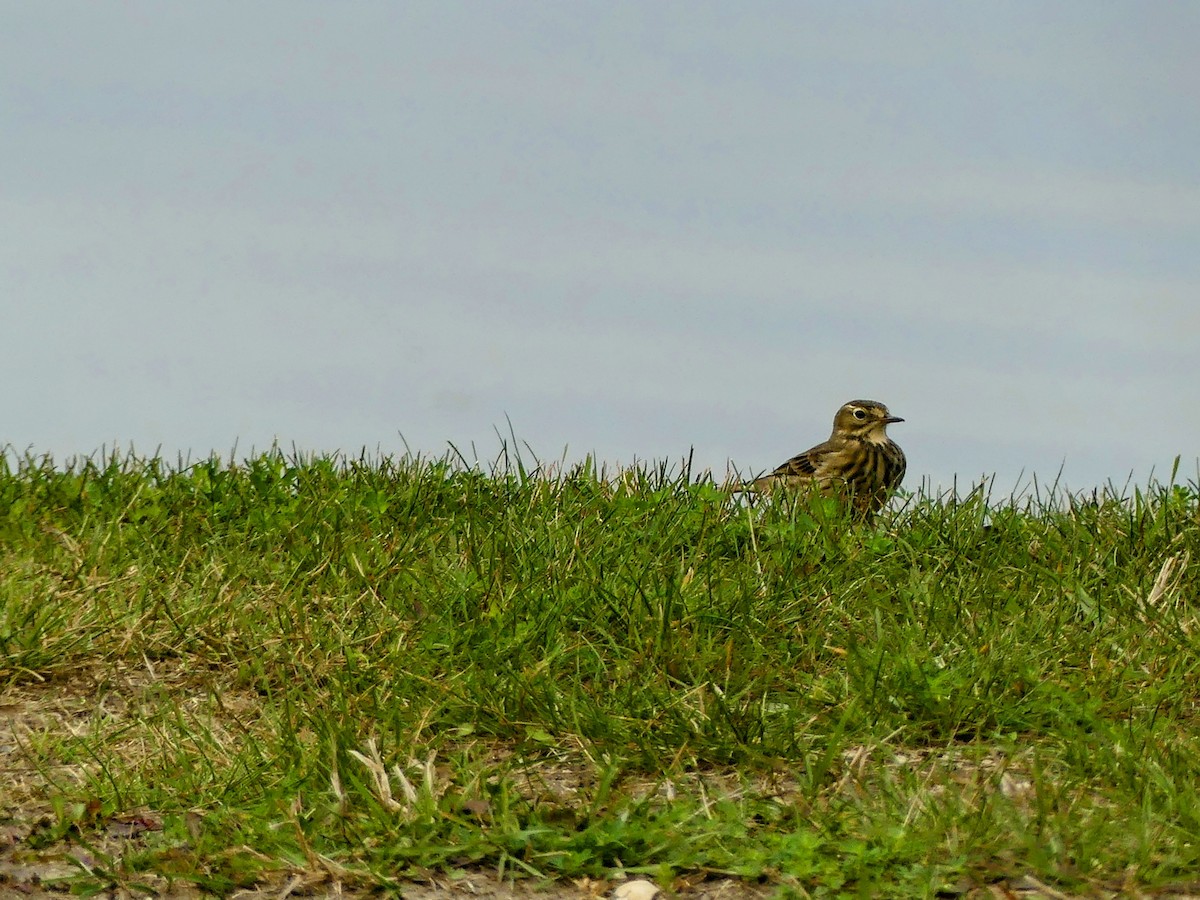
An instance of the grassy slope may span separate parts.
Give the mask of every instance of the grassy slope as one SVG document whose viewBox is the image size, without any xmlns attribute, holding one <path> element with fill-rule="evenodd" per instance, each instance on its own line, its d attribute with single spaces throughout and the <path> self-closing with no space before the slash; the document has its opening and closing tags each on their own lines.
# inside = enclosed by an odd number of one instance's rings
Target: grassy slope
<svg viewBox="0 0 1200 900">
<path fill-rule="evenodd" d="M 58 815 L 28 840 L 82 839 L 140 809 L 158 820 L 133 853 L 87 874 L 98 886 L 157 871 L 224 891 L 282 865 L 321 866 L 360 885 L 475 863 L 552 876 L 724 871 L 809 890 L 907 896 L 1029 872 L 1071 890 L 1112 883 L 1165 884 L 1200 870 L 1197 577 L 1186 561 L 1200 549 L 1196 488 L 1151 488 L 1128 497 L 987 506 L 979 494 L 960 504 L 916 498 L 869 529 L 851 524 L 831 504 L 745 509 L 708 481 L 661 470 L 630 470 L 603 482 L 586 468 L 552 477 L 471 472 L 443 461 L 292 459 L 270 453 L 232 467 L 213 460 L 178 471 L 157 460 L 120 459 L 63 468 L 32 460 L 0 472 L 0 686 L 49 692 L 88 673 L 95 704 L 72 732 L 15 735 Z"/>
</svg>

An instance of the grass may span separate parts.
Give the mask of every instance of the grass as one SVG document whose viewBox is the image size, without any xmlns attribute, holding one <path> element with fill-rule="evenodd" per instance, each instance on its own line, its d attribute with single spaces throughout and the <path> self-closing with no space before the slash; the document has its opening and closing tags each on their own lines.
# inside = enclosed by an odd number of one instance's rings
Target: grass
<svg viewBox="0 0 1200 900">
<path fill-rule="evenodd" d="M 704 875 L 727 874 L 795 896 L 935 896 L 1026 876 L 1075 894 L 1180 886 L 1200 871 L 1200 615 L 1193 555 L 1200 553 L 1197 483 L 1072 496 L 1054 492 L 991 503 L 982 488 L 961 499 L 913 496 L 869 526 L 855 524 L 830 500 L 746 507 L 707 477 L 660 465 L 603 475 L 587 465 L 551 473 L 506 456 L 488 473 L 448 459 L 304 457 L 272 451 L 233 465 L 215 458 L 184 466 L 129 455 L 67 462 L 9 456 L 0 470 L 0 780 L 0 827 L 10 829 L 10 854 L 58 853 L 72 868 L 58 879 L 78 892 L 191 884 L 220 895 L 284 876 L 368 889 L 484 866 L 505 876 L 601 880 L 641 872 L 682 889 Z"/>
</svg>

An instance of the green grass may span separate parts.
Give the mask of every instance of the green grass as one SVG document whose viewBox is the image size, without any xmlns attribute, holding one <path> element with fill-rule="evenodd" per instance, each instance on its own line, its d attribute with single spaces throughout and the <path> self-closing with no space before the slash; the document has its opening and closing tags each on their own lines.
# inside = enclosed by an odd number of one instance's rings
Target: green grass
<svg viewBox="0 0 1200 900">
<path fill-rule="evenodd" d="M 319 872 L 360 888 L 477 866 L 543 878 L 730 873 L 804 896 L 923 896 L 1028 874 L 1066 891 L 1181 883 L 1200 870 L 1200 612 L 1193 556 L 1200 555 L 1197 484 L 989 502 L 981 489 L 960 501 L 914 495 L 869 526 L 855 524 L 831 501 L 742 506 L 710 479 L 661 465 L 600 476 L 588 465 L 557 473 L 504 464 L 487 473 L 447 460 L 290 457 L 273 451 L 233 465 L 215 458 L 187 466 L 128 456 L 62 463 L 10 456 L 0 471 L 0 687 L 30 703 L 24 723 L 1 734 L 22 800 L 0 798 L 0 823 L 21 826 L 26 848 L 83 846 L 91 852 L 69 883 L 85 892 L 165 877 L 224 894 L 282 872 Z M 40 802 L 52 815 L 30 821 Z"/>
</svg>

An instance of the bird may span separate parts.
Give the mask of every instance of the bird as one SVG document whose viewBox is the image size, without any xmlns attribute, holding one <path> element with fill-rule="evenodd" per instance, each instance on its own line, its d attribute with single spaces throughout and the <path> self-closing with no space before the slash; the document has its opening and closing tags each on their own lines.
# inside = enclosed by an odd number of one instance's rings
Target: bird
<svg viewBox="0 0 1200 900">
<path fill-rule="evenodd" d="M 748 488 L 755 492 L 771 492 L 782 487 L 816 487 L 822 494 L 846 497 L 859 517 L 869 518 L 885 504 L 890 495 L 900 484 L 906 472 L 906 458 L 901 448 L 887 436 L 887 425 L 905 421 L 892 415 L 885 404 L 869 400 L 852 400 L 841 406 L 834 417 L 832 434 L 829 439 L 789 459 L 773 471 L 754 480 Z"/>
</svg>

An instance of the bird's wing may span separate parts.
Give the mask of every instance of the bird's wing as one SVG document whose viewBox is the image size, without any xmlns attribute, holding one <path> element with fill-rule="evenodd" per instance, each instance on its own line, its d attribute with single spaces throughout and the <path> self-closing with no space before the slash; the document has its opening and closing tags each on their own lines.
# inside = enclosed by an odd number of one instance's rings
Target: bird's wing
<svg viewBox="0 0 1200 900">
<path fill-rule="evenodd" d="M 830 452 L 835 448 L 827 441 L 801 453 L 789 459 L 774 470 L 771 476 L 797 477 L 801 478 L 810 477 L 819 477 L 824 464 L 828 459 Z"/>
<path fill-rule="evenodd" d="M 821 479 L 830 454 L 835 448 L 829 440 L 789 459 L 771 472 L 755 479 L 747 488 L 753 490 L 766 490 L 778 484 Z"/>
</svg>

